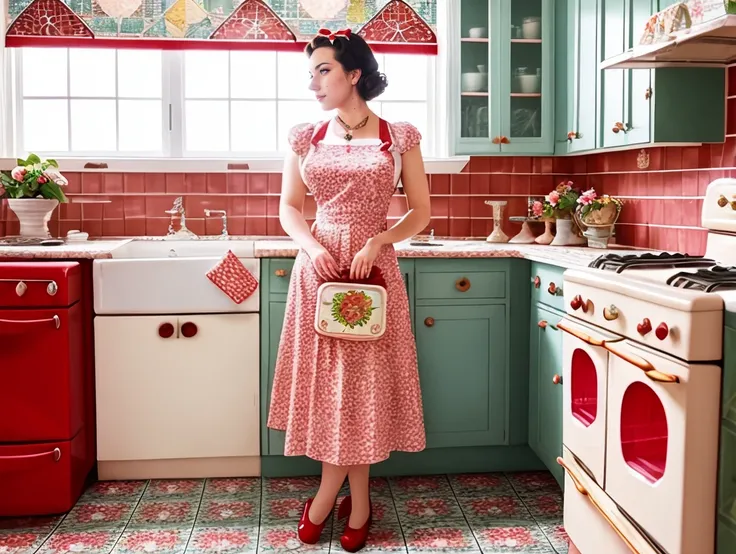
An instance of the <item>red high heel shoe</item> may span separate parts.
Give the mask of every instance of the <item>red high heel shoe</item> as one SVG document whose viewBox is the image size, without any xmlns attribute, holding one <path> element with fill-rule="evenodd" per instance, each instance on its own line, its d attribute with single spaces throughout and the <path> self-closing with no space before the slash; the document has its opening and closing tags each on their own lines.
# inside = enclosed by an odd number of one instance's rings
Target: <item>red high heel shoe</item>
<svg viewBox="0 0 736 554">
<path fill-rule="evenodd" d="M 309 518 L 309 512 L 314 498 L 311 498 L 306 501 L 303 513 L 298 524 L 298 536 L 301 541 L 306 544 L 315 544 L 319 541 L 321 534 L 324 529 L 326 522 L 329 518 L 329 514 L 321 524 L 314 524 Z"/>
<path fill-rule="evenodd" d="M 357 552 L 365 546 L 370 526 L 372 522 L 372 502 L 369 506 L 369 515 L 367 521 L 361 528 L 357 529 L 351 528 L 349 525 L 349 519 L 346 523 L 345 529 L 341 537 L 341 544 L 344 550 L 348 552 Z"/>
</svg>

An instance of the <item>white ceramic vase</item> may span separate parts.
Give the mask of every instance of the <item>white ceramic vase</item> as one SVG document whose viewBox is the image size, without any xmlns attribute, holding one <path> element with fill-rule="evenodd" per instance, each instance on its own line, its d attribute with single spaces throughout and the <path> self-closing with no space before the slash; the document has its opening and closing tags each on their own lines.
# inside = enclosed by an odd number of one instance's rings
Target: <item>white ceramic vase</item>
<svg viewBox="0 0 736 554">
<path fill-rule="evenodd" d="M 552 246 L 576 246 L 585 245 L 587 242 L 585 238 L 578 235 L 577 232 L 577 224 L 571 219 L 556 219 L 556 232 L 555 237 L 550 244 Z"/>
<path fill-rule="evenodd" d="M 27 238 L 48 238 L 50 235 L 48 227 L 48 223 L 54 210 L 58 206 L 59 201 L 55 199 L 33 198 L 21 198 L 17 199 L 8 199 L 8 206 L 16 215 L 20 223 L 20 236 Z"/>
</svg>

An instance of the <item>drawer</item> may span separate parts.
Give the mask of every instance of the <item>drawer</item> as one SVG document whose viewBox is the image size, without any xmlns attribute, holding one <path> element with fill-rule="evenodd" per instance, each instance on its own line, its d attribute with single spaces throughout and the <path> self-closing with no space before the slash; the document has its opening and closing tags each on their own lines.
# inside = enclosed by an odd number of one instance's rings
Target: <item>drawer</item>
<svg viewBox="0 0 736 554">
<path fill-rule="evenodd" d="M 531 279 L 530 288 L 532 292 L 531 297 L 533 303 L 542 303 L 555 308 L 564 312 L 563 283 L 563 274 L 566 269 L 545 264 L 533 263 L 531 269 Z"/>
<path fill-rule="evenodd" d="M 418 265 L 416 272 L 416 299 L 494 299 L 506 297 L 506 281 L 507 273 L 506 268 L 495 270 L 489 270 L 489 264 L 484 264 L 473 261 L 463 262 L 454 260 L 453 263 L 433 268 L 429 271 Z"/>
<path fill-rule="evenodd" d="M 291 258 L 285 258 L 283 259 L 270 259 L 268 265 L 269 271 L 268 280 L 270 293 L 280 293 L 287 294 L 292 270 L 295 260 Z"/>
</svg>

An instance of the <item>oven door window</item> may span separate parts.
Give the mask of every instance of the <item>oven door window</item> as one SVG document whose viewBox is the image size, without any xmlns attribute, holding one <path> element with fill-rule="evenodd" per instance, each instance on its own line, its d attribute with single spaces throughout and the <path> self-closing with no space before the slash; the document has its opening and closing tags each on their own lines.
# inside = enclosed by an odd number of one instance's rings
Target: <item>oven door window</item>
<svg viewBox="0 0 736 554">
<path fill-rule="evenodd" d="M 598 390 L 597 383 L 598 379 L 595 364 L 588 353 L 584 349 L 576 348 L 573 353 L 571 363 L 571 414 L 587 428 L 596 420 L 598 412 Z"/>
<path fill-rule="evenodd" d="M 649 483 L 656 483 L 664 474 L 667 462 L 668 425 L 664 407 L 655 391 L 645 383 L 637 381 L 630 384 L 626 389 L 623 396 L 621 408 L 620 437 L 623 457 L 628 466 L 644 477 Z"/>
</svg>

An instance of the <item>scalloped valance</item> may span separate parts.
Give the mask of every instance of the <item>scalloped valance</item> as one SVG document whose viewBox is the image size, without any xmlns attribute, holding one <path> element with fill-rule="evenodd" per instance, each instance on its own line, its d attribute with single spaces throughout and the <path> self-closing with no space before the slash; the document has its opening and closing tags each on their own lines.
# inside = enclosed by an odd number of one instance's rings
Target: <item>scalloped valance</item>
<svg viewBox="0 0 736 554">
<path fill-rule="evenodd" d="M 433 55 L 437 53 L 436 26 L 436 0 L 8 0 L 10 20 L 7 27 L 6 47 L 55 47 L 138 48 L 168 50 L 261 50 L 300 51 L 320 28 L 338 29 L 349 28 L 364 38 L 377 53 L 412 53 Z"/>
</svg>

